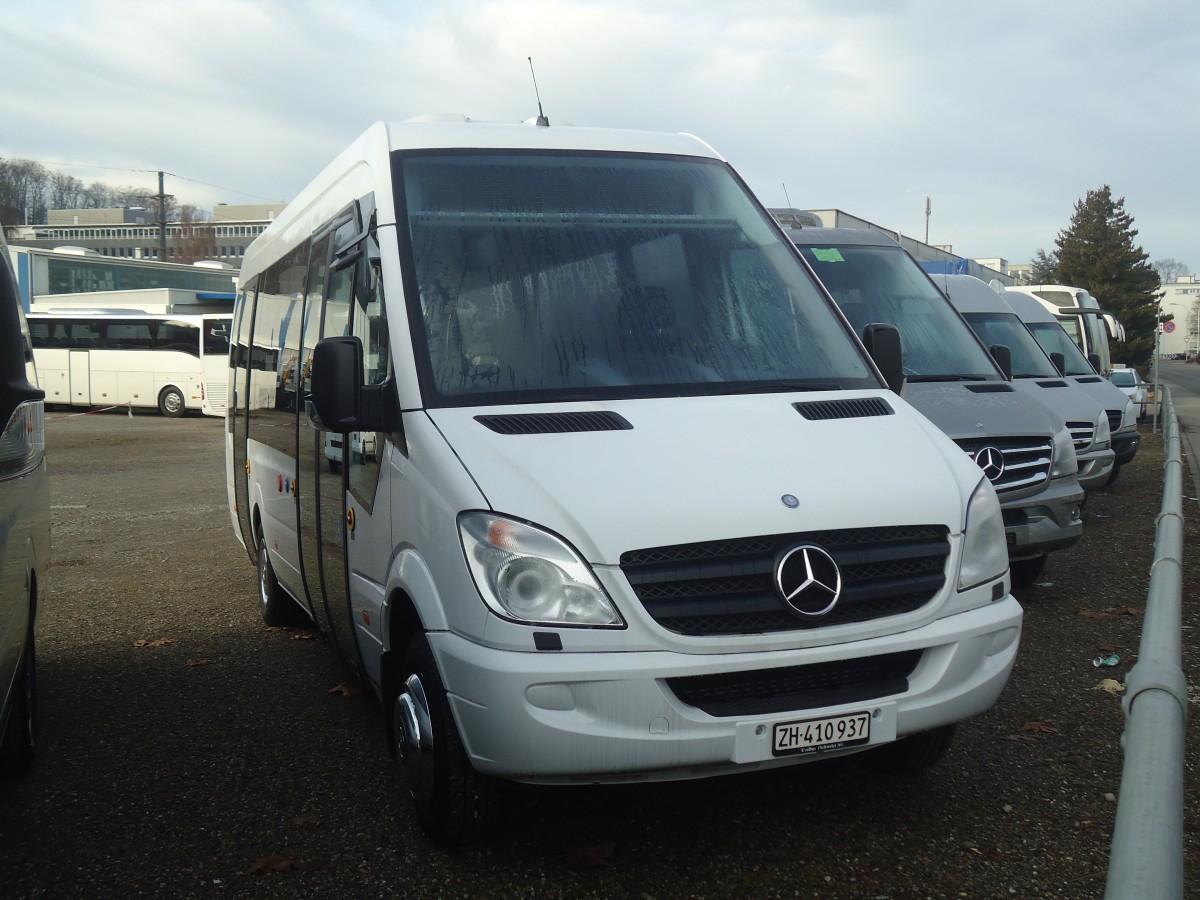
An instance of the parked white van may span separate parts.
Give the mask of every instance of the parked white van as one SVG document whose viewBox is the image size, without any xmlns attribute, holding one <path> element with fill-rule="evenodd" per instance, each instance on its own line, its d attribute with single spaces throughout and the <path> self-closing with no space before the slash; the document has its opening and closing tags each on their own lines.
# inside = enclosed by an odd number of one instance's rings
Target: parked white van
<svg viewBox="0 0 1200 900">
<path fill-rule="evenodd" d="M 374 125 L 307 186 L 248 251 L 240 276 L 231 361 L 227 470 L 232 525 L 257 565 L 263 616 L 271 623 L 309 615 L 383 702 L 392 743 L 425 830 L 440 844 L 476 839 L 496 816 L 501 781 L 565 784 L 677 779 L 759 769 L 866 751 L 879 765 L 919 769 L 946 751 L 956 722 L 990 707 L 1005 684 L 1017 651 L 1023 611 L 1010 593 L 1003 523 L 994 489 L 968 456 L 884 383 L 902 384 L 898 334 L 886 325 L 869 333 L 874 362 L 777 226 L 717 152 L 693 136 L 458 120 Z M 375 433 L 377 454 L 346 458 L 338 474 L 325 465 L 325 434 Z"/>
<path fill-rule="evenodd" d="M 48 486 L 45 458 L 44 395 L 38 386 L 32 348 L 6 244 L 0 234 L 0 777 L 12 777 L 25 771 L 34 758 L 36 727 L 36 675 L 35 630 L 37 610 L 45 583 L 50 541 Z"/>
<path fill-rule="evenodd" d="M 1140 445 L 1140 433 L 1137 426 L 1138 419 L 1144 412 L 1145 394 L 1144 389 L 1140 404 L 1119 387 L 1117 377 L 1124 367 L 1113 366 L 1111 381 L 1100 376 L 1062 325 L 1062 319 L 1054 314 L 1038 299 L 1024 292 L 1002 289 L 1002 296 L 1030 331 L 1065 379 L 1083 388 L 1103 406 L 1109 420 L 1114 460 L 1108 483 L 1115 481 L 1122 465 L 1133 459 Z"/>
<path fill-rule="evenodd" d="M 1012 382 L 1015 387 L 1034 397 L 1065 423 L 1072 436 L 1079 464 L 1078 481 L 1086 490 L 1100 487 L 1108 483 L 1115 464 L 1115 455 L 1111 445 L 1111 426 L 1107 410 L 1081 386 L 1066 380 L 1000 292 L 977 278 L 966 275 L 937 275 L 934 280 L 946 293 L 986 346 L 1005 346 L 1010 357 Z"/>
<path fill-rule="evenodd" d="M 938 426 L 981 467 L 997 491 L 1003 511 L 1012 583 L 1020 588 L 1041 576 L 1049 552 L 1073 546 L 1081 537 L 1084 493 L 1077 480 L 1078 462 L 1072 436 L 1063 421 L 1026 392 L 1015 389 L 974 332 L 920 266 L 892 237 L 869 229 L 803 227 L 785 230 L 858 333 L 881 321 L 899 328 L 903 344 L 906 380 L 905 399 Z"/>
</svg>

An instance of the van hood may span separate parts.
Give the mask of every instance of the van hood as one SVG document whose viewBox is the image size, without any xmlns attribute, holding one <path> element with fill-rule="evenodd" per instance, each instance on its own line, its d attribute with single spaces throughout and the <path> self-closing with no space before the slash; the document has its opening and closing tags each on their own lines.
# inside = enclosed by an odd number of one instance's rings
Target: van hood
<svg viewBox="0 0 1200 900">
<path fill-rule="evenodd" d="M 1021 378 L 1014 380 L 1013 385 L 1045 406 L 1047 410 L 1062 422 L 1096 422 L 1103 411 L 1101 404 L 1079 385 L 1065 379 L 1057 378 Z M 1040 386 L 1039 382 L 1056 386 Z"/>
<path fill-rule="evenodd" d="M 428 414 L 495 512 L 531 521 L 564 537 L 593 565 L 616 565 L 625 550 L 755 535 L 899 524 L 943 524 L 953 533 L 960 531 L 966 501 L 981 477 L 977 467 L 952 443 L 897 396 L 879 391 L 849 394 L 779 394 L 630 400 L 509 407 L 428 410 Z M 792 404 L 819 403 L 825 412 L 844 407 L 851 397 L 892 410 L 889 414 L 807 420 Z M 616 429 L 546 433 L 548 425 L 562 425 L 564 414 L 592 423 L 616 415 Z M 502 416 L 505 427 L 530 428 L 542 433 L 498 433 L 484 423 Z"/>
<path fill-rule="evenodd" d="M 1051 437 L 1061 426 L 1053 421 L 1045 408 L 1039 403 L 1033 402 L 1027 394 L 1017 391 L 1006 382 L 925 382 L 909 383 L 905 390 L 905 400 L 952 439 L 1027 437 Z"/>
</svg>

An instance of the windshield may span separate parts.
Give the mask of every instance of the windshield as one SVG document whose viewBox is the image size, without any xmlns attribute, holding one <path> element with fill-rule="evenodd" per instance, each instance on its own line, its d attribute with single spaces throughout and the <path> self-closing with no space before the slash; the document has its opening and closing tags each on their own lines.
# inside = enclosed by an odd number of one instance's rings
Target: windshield
<svg viewBox="0 0 1200 900">
<path fill-rule="evenodd" d="M 1138 383 L 1137 378 L 1132 370 L 1114 370 L 1110 375 L 1111 381 L 1116 385 L 1124 387 L 1136 387 Z"/>
<path fill-rule="evenodd" d="M 1047 355 L 1054 353 L 1062 353 L 1064 360 L 1064 374 L 1069 376 L 1088 375 L 1096 375 L 1095 371 L 1084 356 L 1075 342 L 1057 322 L 1035 322 L 1026 324 Z"/>
<path fill-rule="evenodd" d="M 420 298 L 409 309 L 425 403 L 432 407 L 634 396 L 658 396 L 774 390 L 880 387 L 869 365 L 802 265 L 722 162 L 610 154 L 477 152 L 394 154 L 402 220 L 407 219 L 411 258 L 406 260 L 406 289 Z"/>
<path fill-rule="evenodd" d="M 1005 345 L 1010 349 L 1013 378 L 1058 378 L 1059 374 L 1045 353 L 1030 332 L 1014 313 L 979 313 L 965 313 L 967 321 L 986 346 Z"/>
<path fill-rule="evenodd" d="M 931 282 L 917 263 L 900 247 L 851 245 L 827 246 L 800 246 L 800 250 L 860 336 L 868 323 L 887 323 L 897 326 L 902 338 L 905 368 L 910 381 L 960 379 L 976 380 L 999 379 L 1000 375 L 989 355 L 952 306 Z M 803 241 L 803 231 L 794 236 Z"/>
</svg>

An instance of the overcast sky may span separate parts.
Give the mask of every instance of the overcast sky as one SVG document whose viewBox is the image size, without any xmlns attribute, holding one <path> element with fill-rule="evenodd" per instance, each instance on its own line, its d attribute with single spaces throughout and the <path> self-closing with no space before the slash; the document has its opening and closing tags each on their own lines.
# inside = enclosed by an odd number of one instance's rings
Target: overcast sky
<svg viewBox="0 0 1200 900">
<path fill-rule="evenodd" d="M 168 171 L 167 192 L 198 206 L 291 199 L 337 152 L 375 120 L 454 111 L 484 120 L 519 121 L 538 113 L 526 57 L 533 56 L 544 109 L 551 122 L 694 132 L 731 161 L 766 205 L 840 209 L 918 238 L 925 235 L 925 197 L 933 198 L 928 239 L 965 256 L 1028 261 L 1037 248 L 1052 250 L 1078 199 L 1107 183 L 1125 203 L 1150 259 L 1174 258 L 1200 270 L 1200 3 L 1190 0 L 676 0 L 62 0 L 5 0 L 0 25 L 0 56 L 7 70 L 0 94 L 0 156 L 33 159 L 84 180 L 157 188 L 157 169 Z"/>
</svg>

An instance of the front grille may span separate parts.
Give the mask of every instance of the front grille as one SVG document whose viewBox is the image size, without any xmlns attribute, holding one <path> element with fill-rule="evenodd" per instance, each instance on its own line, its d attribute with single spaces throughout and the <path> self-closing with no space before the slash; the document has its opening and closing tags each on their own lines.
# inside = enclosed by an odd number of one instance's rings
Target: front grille
<svg viewBox="0 0 1200 900">
<path fill-rule="evenodd" d="M 685 635 L 736 635 L 813 629 L 898 615 L 916 610 L 933 599 L 945 583 L 945 564 L 949 551 L 948 528 L 930 525 L 836 530 L 761 536 L 628 551 L 619 560 L 623 572 L 648 613 L 664 628 Z M 801 543 L 824 547 L 840 568 L 842 587 L 838 602 L 830 612 L 820 617 L 801 617 L 782 598 L 774 583 L 775 564 L 782 554 Z"/>
<path fill-rule="evenodd" d="M 1123 411 L 1119 409 L 1108 409 L 1106 412 L 1110 427 L 1110 431 L 1114 433 L 1120 429 L 1123 418 Z"/>
<path fill-rule="evenodd" d="M 989 446 L 1000 450 L 1004 460 L 1004 469 L 998 478 L 992 478 L 992 484 L 1001 498 L 1006 493 L 1040 486 L 1048 482 L 1052 459 L 1052 444 L 1049 439 L 1038 437 L 1018 437 L 991 440 L 987 439 L 957 440 L 957 444 L 974 459 L 979 450 Z"/>
<path fill-rule="evenodd" d="M 864 702 L 906 692 L 909 678 L 920 660 L 922 651 L 914 650 L 872 657 L 734 673 L 668 678 L 665 683 L 680 701 L 715 717 L 764 715 Z"/>
<path fill-rule="evenodd" d="M 1093 443 L 1095 431 L 1094 424 L 1086 422 L 1067 422 L 1066 424 L 1071 436 L 1074 446 L 1077 451 L 1082 451 L 1089 447 Z"/>
</svg>

